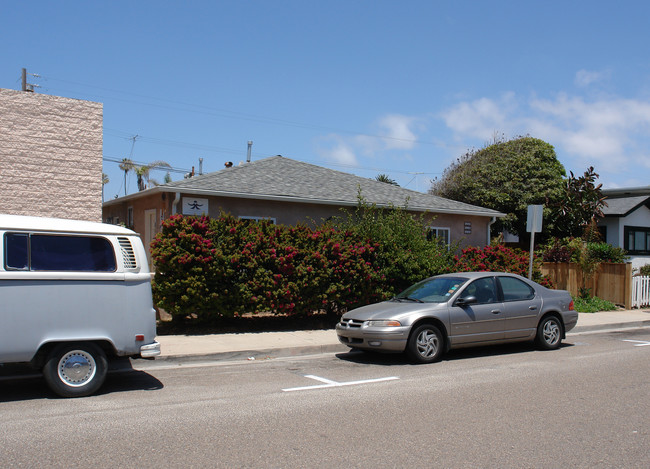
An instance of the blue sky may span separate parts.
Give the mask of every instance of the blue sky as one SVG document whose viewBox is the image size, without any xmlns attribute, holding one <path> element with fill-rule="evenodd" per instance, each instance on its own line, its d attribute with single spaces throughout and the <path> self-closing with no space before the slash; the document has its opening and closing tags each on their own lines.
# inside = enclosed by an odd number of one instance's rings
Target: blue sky
<svg viewBox="0 0 650 469">
<path fill-rule="evenodd" d="M 114 160 L 129 157 L 140 164 L 162 159 L 172 165 L 175 180 L 203 158 L 203 172 L 222 170 L 226 161 L 245 162 L 248 140 L 253 140 L 252 160 L 279 155 L 368 177 L 386 173 L 404 187 L 424 192 L 454 159 L 501 136 L 531 135 L 551 143 L 567 171 L 581 174 L 592 164 L 605 187 L 650 186 L 650 3 L 643 1 L 452 1 L 374 0 L 282 1 L 31 1 L 27 4 L 2 0 L 0 11 L 0 88 L 20 89 L 21 67 L 36 75 L 27 80 L 39 86 L 35 92 L 103 102 L 104 113 L 104 171 L 109 177 L 105 198 L 124 194 L 124 177 Z M 136 190 L 134 175 L 128 181 L 128 193 Z M 151 174 L 161 182 L 165 172 Z"/>
</svg>

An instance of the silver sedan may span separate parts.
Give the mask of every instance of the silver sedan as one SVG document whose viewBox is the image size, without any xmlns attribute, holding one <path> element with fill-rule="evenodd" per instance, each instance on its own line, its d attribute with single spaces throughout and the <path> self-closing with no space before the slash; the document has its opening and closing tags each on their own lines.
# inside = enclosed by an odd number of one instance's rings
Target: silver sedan
<svg viewBox="0 0 650 469">
<path fill-rule="evenodd" d="M 354 309 L 344 314 L 335 328 L 340 342 L 354 349 L 394 352 L 406 352 L 410 358 L 419 363 L 429 363 L 439 360 L 445 351 L 454 348 L 522 341 L 535 341 L 541 349 L 558 349 L 567 331 L 575 327 L 578 317 L 568 291 L 548 289 L 523 277 L 507 273 L 481 272 L 466 272 L 435 276 L 415 284 L 390 300 Z"/>
</svg>

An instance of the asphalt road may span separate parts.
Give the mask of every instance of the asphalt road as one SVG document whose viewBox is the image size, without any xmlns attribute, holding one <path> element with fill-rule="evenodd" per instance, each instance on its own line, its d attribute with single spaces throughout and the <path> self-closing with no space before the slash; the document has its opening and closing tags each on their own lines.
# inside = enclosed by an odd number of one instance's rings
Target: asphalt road
<svg viewBox="0 0 650 469">
<path fill-rule="evenodd" d="M 329 467 L 590 467 L 650 468 L 650 329 L 570 336 L 559 351 L 541 352 L 523 344 L 451 352 L 444 361 L 430 365 L 411 365 L 401 357 L 360 353 L 328 354 L 309 357 L 232 363 L 216 362 L 172 363 L 135 361 L 136 370 L 111 374 L 100 395 L 78 399 L 56 399 L 38 377 L 0 381 L 0 467 L 276 467 L 280 468 Z"/>
</svg>

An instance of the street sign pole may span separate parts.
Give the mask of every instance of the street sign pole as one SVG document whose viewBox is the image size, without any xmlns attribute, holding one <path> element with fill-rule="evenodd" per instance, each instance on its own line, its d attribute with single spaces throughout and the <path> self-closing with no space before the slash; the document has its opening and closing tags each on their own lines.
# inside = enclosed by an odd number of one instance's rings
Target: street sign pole
<svg viewBox="0 0 650 469">
<path fill-rule="evenodd" d="M 529 273 L 528 278 L 532 280 L 533 264 L 534 240 L 535 236 L 535 232 L 541 232 L 543 217 L 543 205 L 528 205 L 527 227 L 527 231 L 531 233 L 530 246 Z"/>
</svg>

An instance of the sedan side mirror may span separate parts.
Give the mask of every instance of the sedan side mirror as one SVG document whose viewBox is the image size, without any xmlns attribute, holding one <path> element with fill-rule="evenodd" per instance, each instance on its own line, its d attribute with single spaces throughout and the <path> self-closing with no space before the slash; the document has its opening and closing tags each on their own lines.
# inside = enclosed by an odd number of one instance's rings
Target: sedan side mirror
<svg viewBox="0 0 650 469">
<path fill-rule="evenodd" d="M 465 297 L 461 297 L 456 300 L 456 305 L 461 307 L 466 306 L 477 303 L 477 298 L 474 296 L 469 296 Z"/>
</svg>

